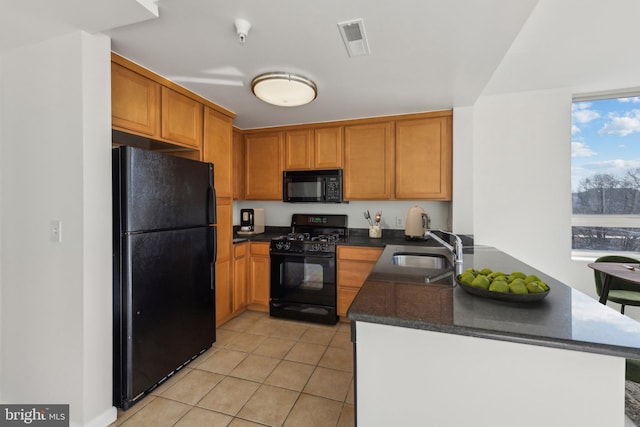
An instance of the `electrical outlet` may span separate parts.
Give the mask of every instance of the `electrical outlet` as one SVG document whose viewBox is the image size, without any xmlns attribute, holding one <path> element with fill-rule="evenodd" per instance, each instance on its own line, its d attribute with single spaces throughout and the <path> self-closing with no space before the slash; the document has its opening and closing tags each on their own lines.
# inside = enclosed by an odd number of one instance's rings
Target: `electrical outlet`
<svg viewBox="0 0 640 427">
<path fill-rule="evenodd" d="M 396 216 L 395 221 L 396 228 L 397 227 L 403 227 L 403 218 L 400 216 Z"/>
</svg>

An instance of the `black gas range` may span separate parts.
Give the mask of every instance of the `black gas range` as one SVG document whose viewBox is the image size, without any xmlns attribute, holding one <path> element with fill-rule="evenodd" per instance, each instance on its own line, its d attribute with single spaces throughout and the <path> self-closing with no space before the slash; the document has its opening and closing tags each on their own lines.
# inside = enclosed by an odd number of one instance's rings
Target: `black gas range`
<svg viewBox="0 0 640 427">
<path fill-rule="evenodd" d="M 338 321 L 336 305 L 337 298 L 336 279 L 336 244 L 348 236 L 348 216 L 342 215 L 293 214 L 291 225 L 291 233 L 273 239 L 270 244 L 271 272 L 270 295 L 270 316 L 332 324 Z"/>
</svg>

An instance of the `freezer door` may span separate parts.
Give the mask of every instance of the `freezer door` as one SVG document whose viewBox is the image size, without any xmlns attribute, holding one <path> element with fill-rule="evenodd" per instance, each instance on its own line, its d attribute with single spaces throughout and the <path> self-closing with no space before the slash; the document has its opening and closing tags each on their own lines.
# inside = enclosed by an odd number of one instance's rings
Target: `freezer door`
<svg viewBox="0 0 640 427">
<path fill-rule="evenodd" d="M 114 148 L 113 160 L 114 217 L 121 233 L 200 226 L 215 223 L 215 195 L 213 183 L 213 165 L 156 152 L 129 147 Z"/>
<path fill-rule="evenodd" d="M 173 371 L 211 346 L 215 339 L 214 273 L 212 261 L 215 255 L 215 226 L 188 229 L 136 234 L 122 237 L 125 263 L 122 267 L 122 285 L 114 291 L 114 313 L 120 313 L 114 324 L 115 331 L 121 334 L 114 348 L 120 347 L 116 356 L 119 360 L 114 365 L 115 382 L 114 387 L 116 405 L 127 408 L 138 397 Z"/>
</svg>

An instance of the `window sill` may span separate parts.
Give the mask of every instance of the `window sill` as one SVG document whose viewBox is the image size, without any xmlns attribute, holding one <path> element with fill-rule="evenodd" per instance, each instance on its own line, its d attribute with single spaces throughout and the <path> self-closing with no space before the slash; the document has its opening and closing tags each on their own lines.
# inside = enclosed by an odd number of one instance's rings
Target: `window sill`
<svg viewBox="0 0 640 427">
<path fill-rule="evenodd" d="M 574 261 L 590 263 L 595 262 L 598 257 L 609 255 L 622 255 L 636 258 L 640 258 L 640 253 L 636 252 L 614 251 L 598 251 L 576 250 L 572 250 L 571 255 L 571 260 Z"/>
</svg>

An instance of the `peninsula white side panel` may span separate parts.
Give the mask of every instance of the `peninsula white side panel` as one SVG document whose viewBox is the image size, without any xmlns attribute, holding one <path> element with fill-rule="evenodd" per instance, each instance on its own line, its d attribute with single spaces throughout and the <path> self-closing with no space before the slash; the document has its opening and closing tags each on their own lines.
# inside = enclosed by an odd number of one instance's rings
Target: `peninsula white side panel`
<svg viewBox="0 0 640 427">
<path fill-rule="evenodd" d="M 500 427 L 579 426 L 583 427 L 624 426 L 624 391 L 625 359 L 617 357 L 420 330 L 356 322 L 356 409 L 358 426 L 485 426 Z"/>
</svg>

